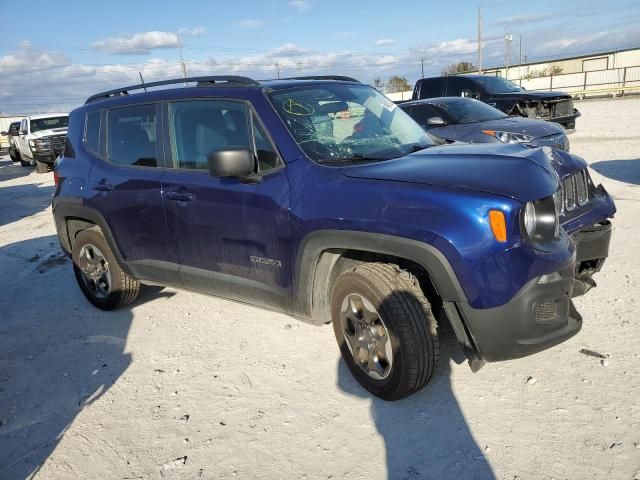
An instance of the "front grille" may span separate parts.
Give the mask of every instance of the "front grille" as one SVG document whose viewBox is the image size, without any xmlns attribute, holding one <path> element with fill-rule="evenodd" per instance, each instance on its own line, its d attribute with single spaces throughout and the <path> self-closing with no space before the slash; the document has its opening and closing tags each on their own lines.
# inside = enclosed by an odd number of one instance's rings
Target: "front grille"
<svg viewBox="0 0 640 480">
<path fill-rule="evenodd" d="M 571 98 L 566 100 L 563 100 L 556 103 L 554 111 L 555 117 L 571 115 L 572 111 L 572 102 Z"/>
<path fill-rule="evenodd" d="M 586 205 L 589 200 L 589 193 L 588 184 L 589 178 L 586 170 L 581 170 L 567 176 L 562 180 L 560 189 L 554 195 L 554 202 L 557 210 L 560 215 L 566 212 L 570 212 L 579 207 Z"/>
<path fill-rule="evenodd" d="M 55 152 L 61 152 L 64 148 L 66 137 L 65 135 L 59 135 L 55 136 L 52 136 L 48 137 Z"/>
</svg>

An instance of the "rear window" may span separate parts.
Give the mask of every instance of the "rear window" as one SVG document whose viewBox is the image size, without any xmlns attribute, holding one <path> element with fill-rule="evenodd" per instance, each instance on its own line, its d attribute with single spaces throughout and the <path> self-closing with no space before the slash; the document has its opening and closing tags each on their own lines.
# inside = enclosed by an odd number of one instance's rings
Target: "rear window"
<svg viewBox="0 0 640 480">
<path fill-rule="evenodd" d="M 108 130 L 107 134 L 108 144 L 108 157 L 110 161 L 122 165 L 157 167 L 156 140 L 156 107 L 153 103 L 113 109 L 108 111 Z"/>
<path fill-rule="evenodd" d="M 101 111 L 89 112 L 86 117 L 85 130 L 84 143 L 86 148 L 96 154 L 99 152 L 100 132 L 100 127 Z"/>
</svg>

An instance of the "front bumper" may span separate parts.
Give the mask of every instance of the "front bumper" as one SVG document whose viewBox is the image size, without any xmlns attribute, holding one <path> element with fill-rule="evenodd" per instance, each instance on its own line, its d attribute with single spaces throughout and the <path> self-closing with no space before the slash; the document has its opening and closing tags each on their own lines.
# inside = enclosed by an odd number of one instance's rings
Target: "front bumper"
<svg viewBox="0 0 640 480">
<path fill-rule="evenodd" d="M 33 161 L 39 161 L 43 163 L 54 164 L 55 160 L 59 154 L 53 151 L 46 152 L 42 152 L 32 151 Z"/>
<path fill-rule="evenodd" d="M 576 249 L 577 253 L 575 275 L 576 279 L 572 295 L 574 297 L 579 296 L 584 294 L 597 285 L 593 279 L 593 275 L 600 271 L 608 255 L 611 233 L 611 225 L 610 221 L 606 220 L 578 230 L 572 236 L 576 244 Z"/>
<path fill-rule="evenodd" d="M 461 302 L 458 306 L 467 326 L 478 355 L 482 360 L 491 362 L 518 358 L 538 352 L 558 344 L 576 334 L 582 326 L 582 319 L 573 305 L 571 298 L 575 281 L 574 277 L 576 261 L 576 252 L 558 272 L 559 276 L 546 282 L 543 277 L 532 278 L 507 304 L 487 309 L 474 309 L 468 304 Z"/>
</svg>

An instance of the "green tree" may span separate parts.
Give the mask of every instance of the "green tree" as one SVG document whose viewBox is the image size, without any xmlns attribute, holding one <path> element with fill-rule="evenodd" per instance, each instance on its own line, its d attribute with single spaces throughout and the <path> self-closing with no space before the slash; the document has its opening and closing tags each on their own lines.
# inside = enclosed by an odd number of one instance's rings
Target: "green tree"
<svg viewBox="0 0 640 480">
<path fill-rule="evenodd" d="M 446 69 L 441 72 L 445 75 L 449 74 L 453 74 L 466 72 L 473 71 L 477 70 L 477 68 L 472 62 L 462 61 L 455 64 L 449 65 Z"/>
<path fill-rule="evenodd" d="M 377 77 L 373 80 L 372 87 L 381 92 L 383 92 L 384 88 L 384 82 L 379 78 L 381 77 Z"/>
<path fill-rule="evenodd" d="M 389 78 L 387 85 L 387 91 L 390 93 L 401 92 L 413 89 L 405 77 L 395 76 L 395 75 Z"/>
</svg>

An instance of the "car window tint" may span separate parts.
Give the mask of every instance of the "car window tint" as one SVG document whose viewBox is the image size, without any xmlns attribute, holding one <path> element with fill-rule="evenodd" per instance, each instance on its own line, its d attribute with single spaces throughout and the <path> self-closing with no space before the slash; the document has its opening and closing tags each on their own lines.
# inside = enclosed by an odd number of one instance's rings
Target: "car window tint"
<svg viewBox="0 0 640 480">
<path fill-rule="evenodd" d="M 420 82 L 419 98 L 430 98 L 439 97 L 443 95 L 443 91 L 444 79 L 438 78 L 429 78 L 423 79 Z"/>
<path fill-rule="evenodd" d="M 459 77 L 449 77 L 447 85 L 447 91 L 446 95 L 449 97 L 458 96 L 464 97 L 479 98 L 480 96 L 480 90 L 473 82 L 468 79 Z"/>
<path fill-rule="evenodd" d="M 176 167 L 190 169 L 208 169 L 207 157 L 212 152 L 234 147 L 244 147 L 253 150 L 250 134 L 247 107 L 241 102 L 209 100 L 176 102 L 169 105 L 172 153 Z"/>
<path fill-rule="evenodd" d="M 442 115 L 435 110 L 432 106 L 428 105 L 419 105 L 417 106 L 412 106 L 410 111 L 410 115 L 415 121 L 421 125 L 427 125 L 427 119 L 434 117 L 438 117 L 442 118 Z"/>
<path fill-rule="evenodd" d="M 87 114 L 86 118 L 84 142 L 87 149 L 95 153 L 99 153 L 100 127 L 101 111 L 95 111 Z"/>
<path fill-rule="evenodd" d="M 156 140 L 156 106 L 151 104 L 111 109 L 108 113 L 108 130 L 107 134 L 108 144 L 108 158 L 113 162 L 118 164 L 151 167 L 157 167 Z"/>
<path fill-rule="evenodd" d="M 253 120 L 255 141 L 257 160 L 258 158 L 258 168 L 260 172 L 265 172 L 273 169 L 281 165 L 278 154 L 259 121 L 258 122 L 254 115 L 254 122 Z"/>
</svg>

